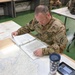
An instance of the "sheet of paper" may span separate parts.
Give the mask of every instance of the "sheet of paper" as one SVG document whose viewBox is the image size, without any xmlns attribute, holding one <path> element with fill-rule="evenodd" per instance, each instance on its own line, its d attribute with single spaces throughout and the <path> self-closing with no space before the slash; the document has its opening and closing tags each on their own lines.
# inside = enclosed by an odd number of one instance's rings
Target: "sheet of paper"
<svg viewBox="0 0 75 75">
<path fill-rule="evenodd" d="M 17 36 L 13 36 L 14 38 L 14 42 L 18 45 L 22 45 L 30 42 L 31 41 L 32 41 L 36 38 L 32 36 L 31 35 L 27 33 L 22 35 Z"/>
<path fill-rule="evenodd" d="M 1 58 L 0 61 L 0 75 L 25 75 L 23 74 L 28 75 L 37 75 L 37 64 L 33 63 L 33 61 L 31 61 L 27 55 L 23 52 L 22 51 L 21 49 L 19 52 L 18 52 L 12 56 L 7 57 L 5 58 Z"/>
<path fill-rule="evenodd" d="M 42 57 L 33 61 L 37 64 L 38 64 L 37 71 L 38 69 L 38 75 L 49 75 L 50 69 L 50 63 L 49 56 L 46 57 L 45 55 L 44 57 Z M 57 73 L 57 75 L 58 75 L 58 74 Z"/>
<path fill-rule="evenodd" d="M 17 46 L 9 39 L 4 39 L 6 40 L 0 40 L 0 75 L 37 75 L 37 64 L 35 64 L 31 58 L 24 52 L 22 51 L 24 50 L 22 50 Z"/>
<path fill-rule="evenodd" d="M 41 41 L 36 39 L 37 40 L 35 40 L 31 42 L 21 46 L 21 49 L 25 52 L 33 59 L 39 58 L 37 57 L 33 54 L 34 51 L 40 48 L 44 48 L 48 46 L 48 45 Z"/>
<path fill-rule="evenodd" d="M 11 39 L 11 33 L 15 31 L 21 27 L 21 26 L 13 21 L 8 21 L 6 22 L 0 23 L 0 40 L 2 40 L 10 37 Z"/>
</svg>

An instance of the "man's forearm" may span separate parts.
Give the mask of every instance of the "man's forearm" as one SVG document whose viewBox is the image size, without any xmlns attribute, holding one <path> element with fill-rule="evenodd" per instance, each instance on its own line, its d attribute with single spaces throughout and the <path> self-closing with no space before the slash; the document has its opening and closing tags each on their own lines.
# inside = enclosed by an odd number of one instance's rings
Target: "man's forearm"
<svg viewBox="0 0 75 75">
<path fill-rule="evenodd" d="M 58 53 L 62 52 L 60 51 L 60 47 L 56 44 L 49 46 L 46 48 L 42 48 L 42 51 L 43 55 L 48 55 L 54 52 Z"/>
</svg>

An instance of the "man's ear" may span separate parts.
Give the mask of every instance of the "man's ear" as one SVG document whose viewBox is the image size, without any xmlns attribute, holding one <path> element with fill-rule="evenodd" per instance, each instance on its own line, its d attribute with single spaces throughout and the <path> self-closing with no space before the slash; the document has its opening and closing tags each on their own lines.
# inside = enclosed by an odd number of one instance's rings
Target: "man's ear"
<svg viewBox="0 0 75 75">
<path fill-rule="evenodd" d="M 48 11 L 47 13 L 47 18 L 50 19 L 52 18 L 52 16 Z"/>
<path fill-rule="evenodd" d="M 47 12 L 47 16 L 51 16 L 49 12 Z"/>
</svg>

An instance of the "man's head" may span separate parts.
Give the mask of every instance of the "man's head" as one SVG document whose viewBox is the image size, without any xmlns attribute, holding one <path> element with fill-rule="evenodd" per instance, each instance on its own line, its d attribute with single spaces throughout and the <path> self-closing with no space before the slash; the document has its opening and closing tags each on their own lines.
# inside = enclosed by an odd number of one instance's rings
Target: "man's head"
<svg viewBox="0 0 75 75">
<path fill-rule="evenodd" d="M 35 12 L 35 17 L 37 21 L 38 21 L 40 25 L 46 25 L 48 22 L 49 24 L 49 22 L 51 18 L 51 13 L 49 11 L 48 7 L 44 5 L 40 5 L 36 7 Z"/>
</svg>

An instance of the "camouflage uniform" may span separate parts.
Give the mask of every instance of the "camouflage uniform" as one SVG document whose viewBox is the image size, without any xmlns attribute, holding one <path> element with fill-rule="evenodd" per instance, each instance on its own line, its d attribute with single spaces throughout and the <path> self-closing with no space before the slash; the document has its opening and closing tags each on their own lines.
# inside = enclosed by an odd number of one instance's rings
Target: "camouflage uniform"
<svg viewBox="0 0 75 75">
<path fill-rule="evenodd" d="M 30 33 L 30 32 L 35 30 L 38 34 L 37 37 L 48 44 L 50 45 L 46 48 L 42 48 L 43 55 L 47 55 L 54 52 L 61 53 L 62 53 L 65 48 L 67 43 L 67 39 L 66 34 L 65 27 L 63 23 L 61 23 L 61 21 L 53 17 L 52 18 L 48 24 L 44 26 L 40 25 L 39 24 L 34 18 L 31 22 L 30 20 L 30 24 L 29 22 L 28 24 L 24 26 L 19 29 L 18 30 L 19 35 L 22 34 L 26 33 Z"/>
<path fill-rule="evenodd" d="M 62 4 L 59 0 L 59 3 L 55 3 L 58 1 L 56 0 L 50 0 L 50 9 L 58 7 L 61 7 L 62 5 Z"/>
<path fill-rule="evenodd" d="M 68 4 L 67 5 L 70 12 L 70 13 L 75 15 L 75 0 L 69 0 Z"/>
</svg>

